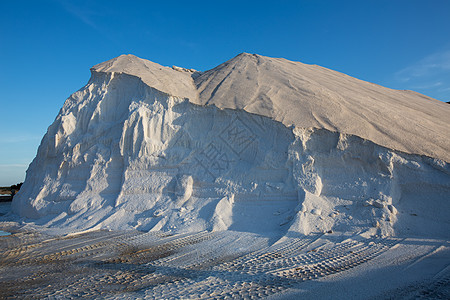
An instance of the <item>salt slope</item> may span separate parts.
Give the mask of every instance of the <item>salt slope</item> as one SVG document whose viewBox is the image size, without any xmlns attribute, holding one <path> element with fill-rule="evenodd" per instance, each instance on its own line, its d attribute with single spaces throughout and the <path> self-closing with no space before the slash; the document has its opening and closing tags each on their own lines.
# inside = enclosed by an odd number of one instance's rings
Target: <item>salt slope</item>
<svg viewBox="0 0 450 300">
<path fill-rule="evenodd" d="M 244 53 L 231 60 L 203 74 L 195 80 L 199 93 L 199 104 L 213 104 L 221 108 L 243 109 L 249 112 L 267 116 L 281 122 L 287 126 L 321 128 L 359 136 L 386 147 L 409 153 L 431 156 L 450 162 L 450 133 L 447 129 L 450 122 L 450 107 L 445 103 L 414 92 L 394 90 L 361 80 L 315 65 L 309 65 L 278 58 L 272 58 Z"/>
<path fill-rule="evenodd" d="M 387 88 L 351 77 L 344 74 L 315 65 L 311 65 L 253 54 L 243 53 L 205 73 L 180 72 L 131 55 L 123 55 L 93 67 L 97 72 L 121 72 L 139 77 L 148 85 L 171 95 L 189 99 L 190 102 L 201 105 L 213 105 L 220 108 L 241 109 L 248 112 L 269 117 L 286 125 L 304 128 L 320 128 L 359 136 L 386 147 L 404 152 L 434 157 L 450 162 L 450 133 L 447 129 L 450 119 L 450 107 L 445 103 L 411 91 L 400 91 Z"/>
<path fill-rule="evenodd" d="M 450 169 L 446 161 L 391 150 L 354 135 L 313 128 L 289 127 L 269 117 L 250 113 L 242 109 L 218 108 L 218 104 L 202 106 L 194 104 L 203 97 L 185 97 L 194 86 L 192 73 L 170 69 L 129 56 L 123 56 L 115 60 L 101 64 L 92 69 L 92 77 L 88 84 L 69 98 L 43 139 L 36 158 L 30 166 L 25 183 L 13 203 L 13 210 L 24 217 L 37 218 L 39 224 L 74 229 L 98 228 L 156 230 L 179 232 L 226 229 L 267 234 L 309 233 L 332 230 L 389 234 L 404 233 L 448 235 L 449 219 L 445 212 L 449 210 Z M 172 92 L 170 82 L 171 77 L 183 83 L 173 87 L 179 92 Z M 145 73 L 148 68 L 154 73 L 133 76 L 131 71 Z"/>
</svg>

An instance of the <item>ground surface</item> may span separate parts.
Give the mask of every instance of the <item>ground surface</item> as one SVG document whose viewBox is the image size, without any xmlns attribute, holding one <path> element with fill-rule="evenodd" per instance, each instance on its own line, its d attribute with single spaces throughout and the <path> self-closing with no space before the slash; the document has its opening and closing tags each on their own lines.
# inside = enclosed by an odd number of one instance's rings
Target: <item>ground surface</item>
<svg viewBox="0 0 450 300">
<path fill-rule="evenodd" d="M 298 298 L 302 296 L 309 298 L 399 298 L 410 299 L 419 298 L 450 299 L 450 242 L 442 240 L 403 238 L 365 238 L 359 235 L 328 234 L 277 238 L 235 231 L 209 232 L 173 235 L 156 232 L 145 233 L 136 231 L 97 231 L 61 236 L 51 236 L 29 229 L 17 227 L 17 223 L 0 222 L 0 230 L 12 232 L 10 236 L 0 236 L 0 298 L 59 298 L 63 299 L 77 297 L 94 298 L 206 299 Z"/>
<path fill-rule="evenodd" d="M 12 201 L 12 197 L 10 196 L 5 196 L 1 195 L 0 198 L 0 202 L 10 202 Z"/>
</svg>

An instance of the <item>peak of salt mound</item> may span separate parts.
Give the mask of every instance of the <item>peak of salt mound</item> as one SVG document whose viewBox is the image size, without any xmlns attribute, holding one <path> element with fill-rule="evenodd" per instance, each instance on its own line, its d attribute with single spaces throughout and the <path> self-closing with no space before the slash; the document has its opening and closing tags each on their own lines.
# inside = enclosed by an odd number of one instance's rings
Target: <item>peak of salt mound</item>
<svg viewBox="0 0 450 300">
<path fill-rule="evenodd" d="M 91 68 L 91 72 L 114 73 L 122 73 L 132 75 L 140 78 L 143 82 L 149 86 L 167 94 L 182 98 L 197 99 L 197 92 L 191 74 L 183 72 L 180 72 L 172 68 L 166 67 L 150 61 L 136 57 L 136 56 L 130 54 L 128 55 L 123 55 L 99 64 Z"/>
<path fill-rule="evenodd" d="M 204 73 L 179 72 L 176 68 L 170 68 L 130 55 L 123 55 L 95 66 L 92 70 L 98 72 L 119 72 L 139 77 L 149 86 L 168 94 L 183 98 L 188 98 L 190 102 L 200 105 L 213 105 L 219 108 L 240 109 L 251 113 L 269 117 L 286 125 L 304 128 L 322 128 L 337 132 L 355 135 L 389 148 L 412 154 L 424 155 L 450 161 L 450 133 L 447 129 L 450 119 L 450 107 L 444 103 L 415 92 L 394 90 L 354 78 L 344 74 L 315 65 L 309 65 L 280 58 L 271 58 L 255 54 L 241 53 L 230 60 Z"/>
</svg>

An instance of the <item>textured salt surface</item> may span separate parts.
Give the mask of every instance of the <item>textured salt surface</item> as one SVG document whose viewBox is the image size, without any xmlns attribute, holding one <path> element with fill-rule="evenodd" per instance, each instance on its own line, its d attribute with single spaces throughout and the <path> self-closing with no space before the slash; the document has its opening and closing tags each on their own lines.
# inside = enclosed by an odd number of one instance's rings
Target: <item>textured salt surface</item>
<svg viewBox="0 0 450 300">
<path fill-rule="evenodd" d="M 356 232 L 385 235 L 406 234 L 449 236 L 450 184 L 450 167 L 444 160 L 399 152 L 346 132 L 350 125 L 365 128 L 368 122 L 346 113 L 333 115 L 345 122 L 344 127 L 330 126 L 342 132 L 310 127 L 321 125 L 305 115 L 333 114 L 324 105 L 301 94 L 306 91 L 331 105 L 343 105 L 353 94 L 346 90 L 357 83 L 361 85 L 361 102 L 373 103 L 364 96 L 371 95 L 383 108 L 388 101 L 395 107 L 406 101 L 411 106 L 424 105 L 420 113 L 408 107 L 403 120 L 373 109 L 380 117 L 370 116 L 361 108 L 357 113 L 394 130 L 419 147 L 412 152 L 420 153 L 422 134 L 427 135 L 433 144 L 433 130 L 441 131 L 444 136 L 449 132 L 440 128 L 442 122 L 448 125 L 448 117 L 436 102 L 411 93 L 388 90 L 321 68 L 281 60 L 243 54 L 213 70 L 200 74 L 178 69 L 171 69 L 131 56 L 123 56 L 94 67 L 89 83 L 68 99 L 42 141 L 35 159 L 28 170 L 26 181 L 12 204 L 13 211 L 21 216 L 35 219 L 36 225 L 69 230 L 82 230 L 95 228 L 152 230 L 179 233 L 207 230 L 233 230 L 280 237 L 290 232 L 305 234 L 333 231 Z M 246 87 L 264 87 L 273 81 L 274 92 L 266 91 L 268 111 L 260 110 L 262 103 L 248 106 L 238 99 L 260 99 L 263 90 L 254 93 Z M 410 115 L 428 124 L 425 131 L 408 135 L 400 130 Z M 325 98 L 323 89 L 332 81 L 335 86 L 342 84 L 345 97 L 340 98 L 330 91 Z M 431 153 L 441 153 L 449 139 L 439 135 L 441 142 L 430 148 Z M 316 92 L 317 84 L 300 84 L 297 80 L 306 76 L 315 78 L 322 90 Z M 365 133 L 376 141 L 380 136 L 376 129 Z M 296 121 L 287 113 L 297 109 L 299 113 Z M 196 84 L 201 94 L 189 94 Z M 349 102 L 344 107 L 354 109 L 365 105 L 356 106 Z M 426 112 L 435 122 L 421 115 Z M 292 86 L 281 86 L 279 80 Z M 295 121 L 295 127 L 285 127 Z"/>
<path fill-rule="evenodd" d="M 284 299 L 321 299 L 325 298 L 342 299 L 393 299 L 416 298 L 423 296 L 445 299 L 450 296 L 448 286 L 450 275 L 449 268 L 441 267 L 449 264 L 449 243 L 443 240 L 386 238 L 363 238 L 359 236 L 321 235 L 311 235 L 307 237 L 285 237 L 279 240 L 272 240 L 256 234 L 230 231 L 196 233 L 176 235 L 166 235 L 162 233 L 144 233 L 136 231 L 94 231 L 66 236 L 50 236 L 37 232 L 20 230 L 9 237 L 0 237 L 0 294 L 6 298 L 72 298 L 77 297 L 119 299 L 196 299 L 259 299 L 263 298 Z"/>
</svg>

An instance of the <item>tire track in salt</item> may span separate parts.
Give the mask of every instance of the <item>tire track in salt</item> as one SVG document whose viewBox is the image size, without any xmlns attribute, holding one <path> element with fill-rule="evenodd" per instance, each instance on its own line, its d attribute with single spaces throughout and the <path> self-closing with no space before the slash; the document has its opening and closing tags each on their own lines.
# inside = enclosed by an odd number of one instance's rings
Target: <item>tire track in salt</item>
<svg viewBox="0 0 450 300">
<path fill-rule="evenodd" d="M 304 281 L 315 279 L 345 271 L 367 262 L 392 247 L 399 240 L 392 238 L 350 239 L 337 243 L 324 240 L 319 236 L 302 239 L 288 239 L 267 247 L 263 239 L 255 239 L 251 245 L 244 242 L 251 236 L 244 233 L 216 232 L 203 232 L 168 236 L 160 233 L 120 232 L 93 232 L 50 240 L 46 237 L 31 237 L 21 244 L 21 250 L 16 252 L 8 246 L 18 243 L 2 243 L 0 248 L 11 255 L 9 259 L 0 258 L 0 270 L 12 270 L 15 275 L 3 274 L 0 295 L 8 296 L 45 298 L 50 297 L 72 298 L 76 297 L 97 298 L 136 297 L 172 299 L 189 298 L 215 299 L 238 298 L 263 298 L 280 292 L 295 286 Z M 240 249 L 241 243 L 248 246 L 243 250 L 231 250 L 226 248 Z"/>
<path fill-rule="evenodd" d="M 377 256 L 395 244 L 397 240 L 384 240 L 377 243 L 373 241 L 363 243 L 354 241 L 341 243 L 330 249 L 322 249 L 292 256 L 286 255 L 277 262 L 271 262 L 267 265 L 251 272 L 240 267 L 258 265 L 258 259 L 249 255 L 247 260 L 240 259 L 235 262 L 212 268 L 217 271 L 205 275 L 197 280 L 189 280 L 182 282 L 173 282 L 169 284 L 158 286 L 145 296 L 150 297 L 154 296 L 169 299 L 177 299 L 181 295 L 188 295 L 193 298 L 211 299 L 236 298 L 262 298 L 292 287 L 302 281 L 314 279 L 344 271 L 357 266 Z M 296 253 L 294 245 L 284 245 L 281 249 L 294 248 L 292 251 L 285 251 L 291 254 Z M 262 253 L 255 255 L 267 261 L 267 256 Z M 299 246 L 298 251 L 302 250 L 301 243 L 293 243 Z"/>
</svg>

